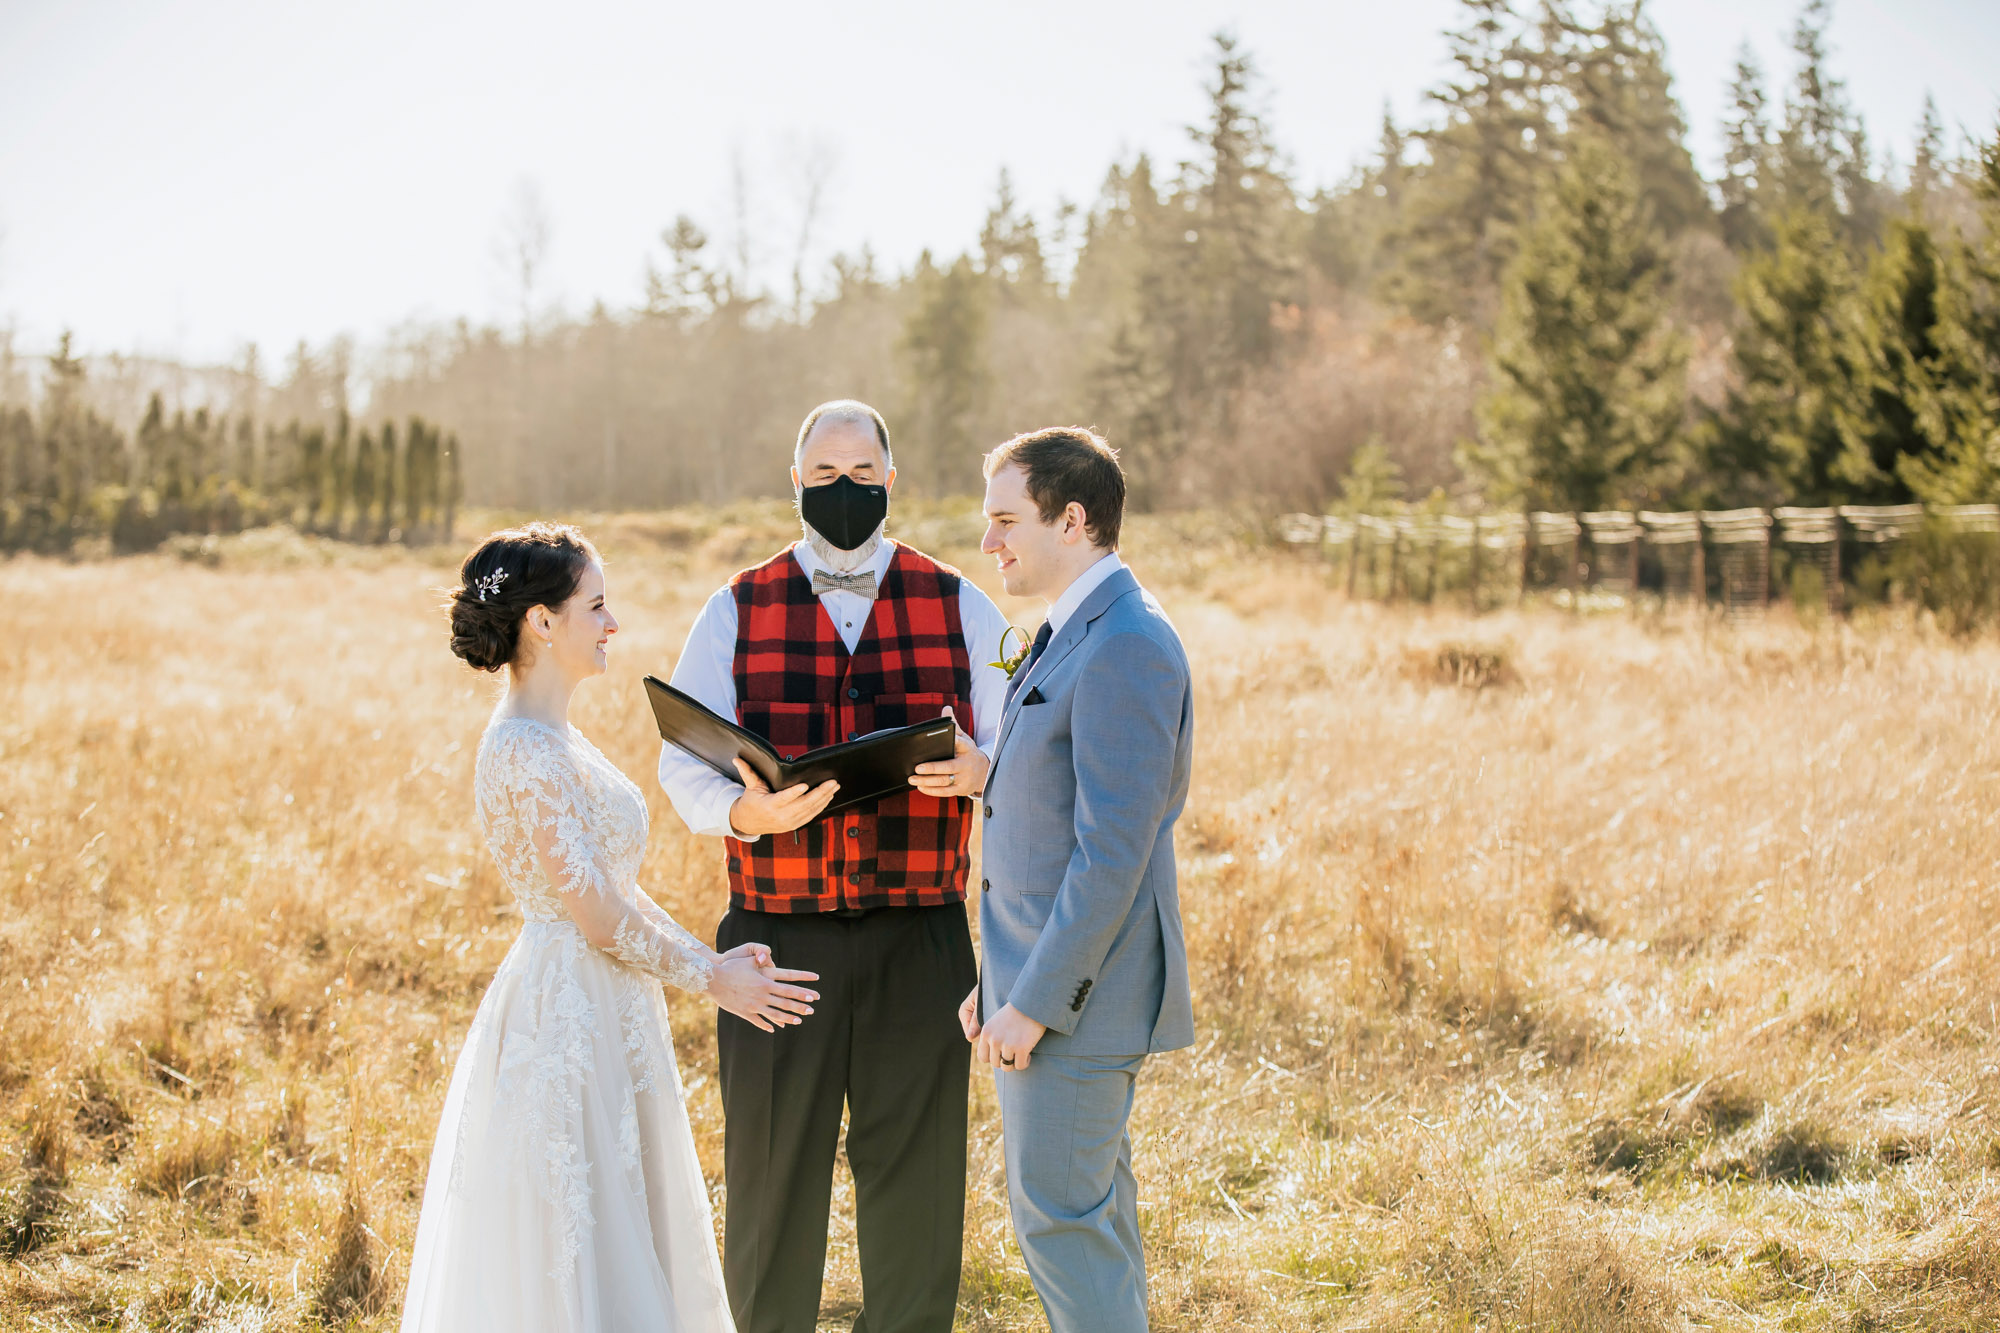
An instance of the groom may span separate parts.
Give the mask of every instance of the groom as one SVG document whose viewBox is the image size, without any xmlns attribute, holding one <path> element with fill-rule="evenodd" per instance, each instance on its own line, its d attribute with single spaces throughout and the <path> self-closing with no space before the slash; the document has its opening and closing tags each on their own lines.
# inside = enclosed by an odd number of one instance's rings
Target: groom
<svg viewBox="0 0 2000 1333">
<path fill-rule="evenodd" d="M 1026 660 L 1012 675 L 982 809 L 981 981 L 960 1007 L 960 1021 L 980 1060 L 995 1066 L 1012 1218 L 1026 1263 L 1054 1333 L 1143 1333 L 1147 1326 L 1146 1288 L 1128 1124 L 1139 1069 L 1148 1054 L 1189 1046 L 1193 1038 L 1186 955 L 1178 902 L 1172 829 L 1188 793 L 1192 752 L 1191 686 L 1187 659 L 1173 625 L 1116 554 L 1126 486 L 1114 452 L 1092 431 L 1057 427 L 1014 438 L 988 455 L 984 552 L 993 555 L 1008 593 L 1046 599 L 1050 609 Z"/>
</svg>

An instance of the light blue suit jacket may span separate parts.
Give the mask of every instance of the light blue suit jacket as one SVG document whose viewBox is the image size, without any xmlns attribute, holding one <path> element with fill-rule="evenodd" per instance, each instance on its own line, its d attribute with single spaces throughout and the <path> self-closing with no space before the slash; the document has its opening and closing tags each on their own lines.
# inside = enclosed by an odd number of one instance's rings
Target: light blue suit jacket
<svg viewBox="0 0 2000 1333">
<path fill-rule="evenodd" d="M 1036 1053 L 1088 1055 L 1139 1055 L 1185 1047 L 1194 1041 L 1185 944 L 1178 900 L 1173 828 L 1189 790 L 1193 744 L 1191 679 L 1183 644 L 1163 611 L 1128 570 L 1119 570 L 1089 595 L 1028 671 L 1004 714 L 983 802 L 981 1012 L 990 1016 L 1006 1003 L 1049 1028 Z"/>
</svg>

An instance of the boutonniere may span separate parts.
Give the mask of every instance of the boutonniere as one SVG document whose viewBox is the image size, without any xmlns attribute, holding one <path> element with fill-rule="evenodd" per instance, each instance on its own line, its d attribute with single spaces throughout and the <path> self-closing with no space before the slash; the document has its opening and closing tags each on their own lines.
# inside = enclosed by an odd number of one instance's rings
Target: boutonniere
<svg viewBox="0 0 2000 1333">
<path fill-rule="evenodd" d="M 988 664 L 993 667 L 1002 670 L 1011 681 L 1027 657 L 1032 647 L 1032 639 L 1026 632 L 1011 624 L 1003 634 L 999 645 L 1000 659 Z M 1007 652 L 1007 644 L 1010 636 L 1020 634 L 1022 642 L 1020 649 L 1010 657 Z"/>
</svg>

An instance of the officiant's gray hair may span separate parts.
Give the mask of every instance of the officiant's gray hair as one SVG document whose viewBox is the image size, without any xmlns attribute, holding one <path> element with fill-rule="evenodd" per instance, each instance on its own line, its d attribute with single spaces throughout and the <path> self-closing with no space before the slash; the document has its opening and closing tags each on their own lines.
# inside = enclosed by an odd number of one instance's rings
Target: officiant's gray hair
<svg viewBox="0 0 2000 1333">
<path fill-rule="evenodd" d="M 794 467 L 800 466 L 807 440 L 817 425 L 824 421 L 872 427 L 883 451 L 885 472 L 894 465 L 889 433 L 885 420 L 876 409 L 857 400 L 841 399 L 822 403 L 807 414 L 800 428 L 795 446 Z"/>
</svg>

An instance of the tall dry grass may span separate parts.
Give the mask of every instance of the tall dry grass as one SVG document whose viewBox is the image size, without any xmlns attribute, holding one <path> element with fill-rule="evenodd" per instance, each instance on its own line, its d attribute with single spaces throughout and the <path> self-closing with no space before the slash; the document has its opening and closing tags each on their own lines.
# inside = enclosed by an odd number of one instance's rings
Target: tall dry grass
<svg viewBox="0 0 2000 1333">
<path fill-rule="evenodd" d="M 1433 615 L 1342 603 L 1313 567 L 1235 542 L 1221 525 L 1140 523 L 1129 554 L 1175 615 L 1196 663 L 1200 759 L 1179 845 L 1201 1035 L 1195 1050 L 1151 1062 L 1134 1121 L 1157 1328 L 1990 1328 L 2000 1319 L 2000 963 L 2000 646 L 1952 644 L 1914 624 L 1739 629 L 1639 617 Z M 0 944 L 0 1316 L 5 1328 L 393 1328 L 434 1120 L 457 1041 L 517 922 L 469 818 L 470 757 L 493 690 L 449 659 L 434 602 L 452 555 L 379 555 L 257 536 L 214 551 L 215 568 L 158 558 L 74 566 L 20 559 L 0 567 Z M 668 667 L 697 604 L 725 573 L 783 540 L 782 515 L 752 509 L 603 520 L 613 602 L 624 621 L 610 677 L 579 696 L 580 726 L 647 788 L 656 748 L 635 677 Z M 1008 1227 L 991 1088 L 975 1079 L 963 1329 L 1032 1329 L 1040 1319 Z M 655 789 L 647 887 L 696 929 L 712 927 L 725 899 L 716 848 L 687 835 Z M 701 1159 L 719 1189 L 720 1135 L 710 1011 L 670 995 Z M 971 515 L 935 510 L 908 533 L 990 582 L 970 547 Z M 836 1218 L 827 1327 L 858 1303 L 850 1217 Z"/>
</svg>

